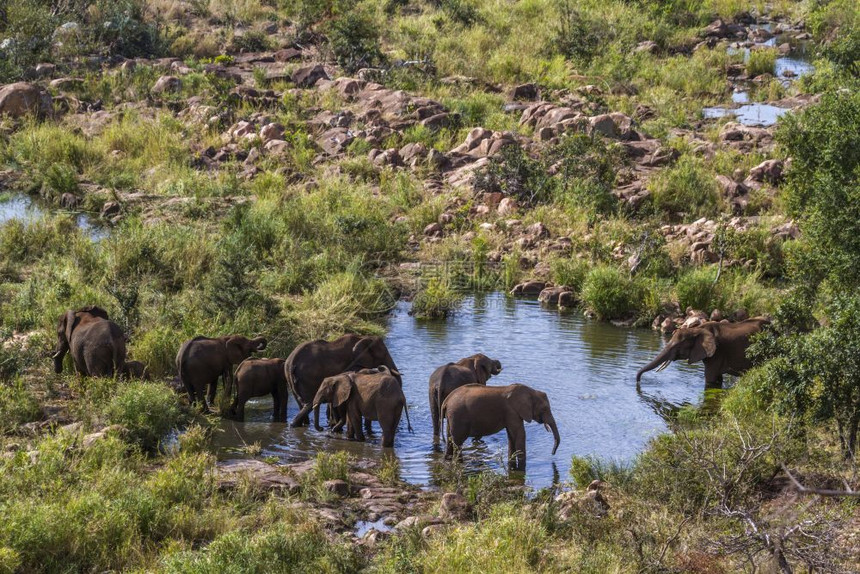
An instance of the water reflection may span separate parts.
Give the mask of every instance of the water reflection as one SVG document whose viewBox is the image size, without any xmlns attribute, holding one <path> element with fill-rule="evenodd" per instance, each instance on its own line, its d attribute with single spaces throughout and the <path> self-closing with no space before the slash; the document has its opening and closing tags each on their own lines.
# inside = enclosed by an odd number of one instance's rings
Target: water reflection
<svg viewBox="0 0 860 574">
<path fill-rule="evenodd" d="M 7 195 L 0 199 L 0 225 L 12 220 L 18 220 L 26 223 L 30 223 L 41 218 L 50 211 L 44 209 L 28 196 L 24 195 Z M 74 216 L 77 226 L 93 240 L 98 241 L 108 236 L 109 232 L 107 228 L 101 225 L 98 219 L 84 213 L 56 211 L 58 213 L 68 213 Z"/>
<path fill-rule="evenodd" d="M 427 395 L 428 377 L 437 366 L 480 351 L 503 362 L 503 372 L 489 384 L 525 383 L 548 393 L 562 439 L 557 455 L 552 457 L 552 435 L 536 424 L 526 424 L 528 465 L 524 480 L 537 489 L 567 478 L 572 454 L 628 461 L 641 451 L 649 439 L 667 429 L 667 417 L 680 406 L 701 401 L 703 378 L 700 367 L 675 363 L 657 375 L 647 375 L 642 379 L 643 395 L 636 393 L 635 372 L 663 347 L 661 337 L 649 330 L 620 328 L 583 319 L 578 313 L 561 313 L 541 307 L 536 301 L 510 299 L 501 294 L 494 294 L 465 300 L 460 311 L 447 321 L 420 321 L 408 315 L 408 303 L 400 303 L 391 316 L 386 342 L 402 373 L 414 434 L 407 433 L 404 420 L 394 441 L 403 479 L 422 485 L 442 482 L 446 467 L 440 451 L 432 447 L 432 431 Z M 260 443 L 264 456 L 275 456 L 287 461 L 303 460 L 317 451 L 346 450 L 362 458 L 382 458 L 379 433 L 362 444 L 306 428 L 295 429 L 269 422 L 271 414 L 270 399 L 259 399 L 246 406 L 247 423 L 224 421 L 215 442 L 225 449 Z M 462 463 L 467 472 L 506 468 L 507 440 L 504 432 L 465 444 Z M 236 457 L 235 451 L 221 454 L 225 457 Z M 291 401 L 288 409 L 297 410 Z"/>
</svg>

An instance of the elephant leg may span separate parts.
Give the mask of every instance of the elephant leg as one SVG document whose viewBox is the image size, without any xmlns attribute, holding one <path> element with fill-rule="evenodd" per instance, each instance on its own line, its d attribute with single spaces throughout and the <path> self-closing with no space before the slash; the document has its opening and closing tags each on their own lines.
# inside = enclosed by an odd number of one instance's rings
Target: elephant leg
<svg viewBox="0 0 860 574">
<path fill-rule="evenodd" d="M 279 422 L 280 412 L 280 404 L 281 398 L 277 392 L 272 392 L 273 406 L 273 422 Z"/>
<path fill-rule="evenodd" d="M 440 408 L 431 393 L 430 407 L 431 405 L 431 416 L 433 428 L 433 446 L 439 444 L 440 440 L 440 431 L 441 421 L 439 420 L 440 412 Z"/>
<path fill-rule="evenodd" d="M 307 415 L 313 407 L 312 403 L 307 403 L 303 405 L 298 413 L 291 422 L 290 426 L 295 428 L 296 427 L 302 426 L 309 420 Z"/>
<path fill-rule="evenodd" d="M 318 407 L 314 409 L 314 428 L 318 431 L 323 431 L 324 429 L 319 425 L 320 406 L 316 406 Z"/>
<path fill-rule="evenodd" d="M 520 423 L 519 427 L 512 431 L 508 429 L 509 457 L 509 466 L 511 470 L 525 471 L 526 461 L 526 446 L 524 425 Z"/>
<path fill-rule="evenodd" d="M 465 429 L 458 428 L 457 425 L 452 425 L 450 420 L 448 423 L 448 433 L 445 457 L 447 459 L 452 459 L 455 453 L 458 459 L 462 457 L 462 446 L 469 434 Z"/>
<path fill-rule="evenodd" d="M 208 387 L 207 398 L 208 404 L 211 408 L 211 406 L 215 405 L 215 402 L 217 390 L 217 379 L 213 382 L 209 383 Z"/>
<path fill-rule="evenodd" d="M 369 418 L 365 417 L 364 424 L 364 429 L 367 434 L 372 435 L 373 433 L 372 425 L 372 421 Z"/>
<path fill-rule="evenodd" d="M 400 420 L 402 413 L 402 409 L 397 409 L 392 412 L 379 419 L 380 426 L 382 430 L 382 446 L 385 448 L 393 448 L 394 444 L 394 439 Z"/>
</svg>

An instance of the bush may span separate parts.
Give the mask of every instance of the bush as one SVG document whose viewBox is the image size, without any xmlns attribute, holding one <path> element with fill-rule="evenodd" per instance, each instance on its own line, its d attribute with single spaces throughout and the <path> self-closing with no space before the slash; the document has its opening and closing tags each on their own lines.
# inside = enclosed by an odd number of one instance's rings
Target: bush
<svg viewBox="0 0 860 574">
<path fill-rule="evenodd" d="M 590 137 L 583 134 L 565 135 L 559 144 L 550 152 L 550 162 L 556 166 L 557 174 L 560 179 L 557 195 L 559 199 L 579 208 L 585 208 L 588 212 L 605 215 L 611 213 L 617 204 L 615 197 L 611 193 L 615 185 L 617 170 L 623 163 L 621 147 L 616 145 L 606 145 L 600 137 Z"/>
<path fill-rule="evenodd" d="M 708 312 L 714 307 L 716 288 L 714 280 L 717 270 L 711 267 L 701 267 L 689 270 L 680 277 L 675 287 L 677 299 L 682 310 L 692 307 L 694 309 Z"/>
<path fill-rule="evenodd" d="M 660 171 L 649 181 L 648 186 L 652 194 L 654 204 L 657 208 L 669 213 L 683 213 L 692 219 L 716 214 L 720 203 L 720 198 L 715 179 L 712 173 L 706 169 L 702 160 L 688 155 L 683 155 L 674 166 Z"/>
<path fill-rule="evenodd" d="M 490 159 L 486 167 L 476 173 L 474 186 L 477 191 L 486 193 L 495 192 L 500 192 L 517 200 L 520 205 L 531 206 L 550 202 L 553 197 L 555 182 L 547 173 L 545 166 L 539 161 L 532 158 L 518 145 L 513 144 L 504 146 L 501 151 Z"/>
<path fill-rule="evenodd" d="M 778 51 L 775 49 L 760 49 L 758 50 L 752 50 L 746 63 L 747 74 L 751 77 L 755 77 L 764 74 L 774 74 L 777 55 Z"/>
<path fill-rule="evenodd" d="M 418 318 L 430 319 L 435 318 L 445 318 L 459 307 L 463 297 L 461 293 L 456 291 L 444 281 L 434 278 L 415 294 L 412 303 L 411 314 Z"/>
<path fill-rule="evenodd" d="M 607 265 L 603 265 L 591 269 L 585 277 L 582 288 L 581 298 L 586 307 L 596 314 L 598 318 L 607 320 L 628 318 L 637 308 L 636 295 L 636 289 L 632 280 L 615 267 Z"/>
<path fill-rule="evenodd" d="M 162 384 L 145 382 L 131 382 L 122 384 L 116 395 L 109 402 L 104 413 L 107 420 L 112 424 L 120 424 L 128 430 L 130 439 L 147 451 L 155 451 L 166 434 L 182 422 L 183 418 L 178 405 L 177 397 L 173 391 Z"/>
<path fill-rule="evenodd" d="M 351 73 L 361 68 L 372 67 L 382 62 L 383 58 L 379 42 L 378 26 L 370 15 L 360 10 L 353 10 L 332 21 L 327 31 L 330 46 L 338 63 L 346 72 Z"/>
<path fill-rule="evenodd" d="M 551 269 L 553 282 L 557 285 L 563 285 L 568 287 L 576 293 L 580 293 L 583 284 L 589 269 L 589 265 L 586 261 L 576 258 L 558 258 L 551 261 Z"/>
</svg>

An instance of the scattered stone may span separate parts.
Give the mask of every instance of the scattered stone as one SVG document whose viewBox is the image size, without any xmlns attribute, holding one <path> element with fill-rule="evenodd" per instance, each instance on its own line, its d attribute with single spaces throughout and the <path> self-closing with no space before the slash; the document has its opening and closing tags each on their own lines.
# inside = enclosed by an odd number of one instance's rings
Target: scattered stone
<svg viewBox="0 0 860 574">
<path fill-rule="evenodd" d="M 575 296 L 571 289 L 565 286 L 559 286 L 557 287 L 548 287 L 541 291 L 538 297 L 539 302 L 549 305 L 556 305 L 560 307 L 572 307 L 575 303 Z"/>
<path fill-rule="evenodd" d="M 26 82 L 19 82 L 0 87 L 0 116 L 6 115 L 15 118 L 19 118 L 31 114 L 41 117 L 49 116 L 53 113 L 51 96 L 37 86 Z"/>
<path fill-rule="evenodd" d="M 515 212 L 517 207 L 516 201 L 512 198 L 507 197 L 502 199 L 499 203 L 497 210 L 500 215 L 509 215 Z"/>
<path fill-rule="evenodd" d="M 423 232 L 425 236 L 430 237 L 440 237 L 443 232 L 442 224 L 438 223 L 432 223 L 426 226 Z"/>
<path fill-rule="evenodd" d="M 174 76 L 166 75 L 159 78 L 151 89 L 151 93 L 156 94 L 175 93 L 180 91 L 182 83 L 180 79 Z"/>
<path fill-rule="evenodd" d="M 286 129 L 281 123 L 273 122 L 262 127 L 260 131 L 260 136 L 264 143 L 273 140 L 282 140 Z"/>
<path fill-rule="evenodd" d="M 514 87 L 510 93 L 510 98 L 513 100 L 533 101 L 538 99 L 538 86 L 533 83 L 526 83 Z"/>
<path fill-rule="evenodd" d="M 652 54 L 656 53 L 658 49 L 658 45 L 656 41 L 648 40 L 639 43 L 634 49 L 634 53 L 646 52 Z"/>
<path fill-rule="evenodd" d="M 108 219 L 119 214 L 121 211 L 121 206 L 119 202 L 115 201 L 108 201 L 103 205 L 99 216 L 103 219 Z"/>
<path fill-rule="evenodd" d="M 323 488 L 328 492 L 342 498 L 348 497 L 350 494 L 350 486 L 346 481 L 339 479 L 334 479 L 332 480 L 328 480 L 323 483 Z"/>
<path fill-rule="evenodd" d="M 782 181 L 784 168 L 784 161 L 777 159 L 772 159 L 764 161 L 750 170 L 750 176 L 754 181 L 761 182 L 768 182 L 776 185 Z"/>
<path fill-rule="evenodd" d="M 451 492 L 452 493 L 446 493 L 442 496 L 440 508 L 440 516 L 444 519 L 457 520 L 459 521 L 467 519 L 471 513 L 471 506 L 464 496 L 460 494 Z"/>
<path fill-rule="evenodd" d="M 518 296 L 525 296 L 529 297 L 534 296 L 538 296 L 548 287 L 547 283 L 540 281 L 526 281 L 515 286 L 511 291 L 511 295 Z"/>
<path fill-rule="evenodd" d="M 328 80 L 330 79 L 322 65 L 315 65 L 313 66 L 307 66 L 299 68 L 292 73 L 291 80 L 298 88 L 311 88 L 320 80 Z"/>
<path fill-rule="evenodd" d="M 232 459 L 216 463 L 216 480 L 219 488 L 223 490 L 235 488 L 243 478 L 252 480 L 257 486 L 265 490 L 282 491 L 292 494 L 298 493 L 301 487 L 299 481 L 292 476 L 282 471 L 286 468 L 268 464 L 262 461 L 247 459 Z"/>
</svg>

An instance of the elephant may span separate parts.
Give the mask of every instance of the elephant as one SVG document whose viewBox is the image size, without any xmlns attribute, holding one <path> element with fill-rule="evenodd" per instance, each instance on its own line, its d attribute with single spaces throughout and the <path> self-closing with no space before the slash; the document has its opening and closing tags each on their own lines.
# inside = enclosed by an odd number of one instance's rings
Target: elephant
<svg viewBox="0 0 860 574">
<path fill-rule="evenodd" d="M 124 362 L 122 370 L 123 377 L 127 379 L 131 379 L 150 380 L 150 375 L 147 367 L 143 362 L 134 360 Z"/>
<path fill-rule="evenodd" d="M 491 359 L 483 354 L 479 353 L 439 367 L 432 374 L 429 381 L 429 399 L 433 430 L 433 441 L 434 445 L 439 443 L 441 422 L 440 415 L 442 403 L 453 390 L 467 384 L 476 384 L 485 385 L 491 376 L 498 375 L 502 369 L 501 363 L 497 360 Z"/>
<path fill-rule="evenodd" d="M 362 416 L 369 431 L 370 421 L 378 421 L 382 430 L 382 446 L 386 448 L 394 447 L 394 439 L 402 413 L 405 408 L 408 427 L 411 432 L 405 396 L 402 390 L 401 381 L 394 376 L 387 366 L 382 365 L 377 369 L 364 369 L 357 372 L 346 372 L 323 380 L 312 402 L 313 409 L 318 410 L 321 403 L 330 403 L 335 413 L 344 418 L 347 425 L 347 438 L 364 441 L 365 437 L 362 427 Z M 335 427 L 341 426 L 345 422 L 341 419 Z"/>
<path fill-rule="evenodd" d="M 503 429 L 507 431 L 509 464 L 511 469 L 524 471 L 526 466 L 526 437 L 524 423 L 535 421 L 544 425 L 547 430 L 553 433 L 554 443 L 552 452 L 554 456 L 561 441 L 556 422 L 551 411 L 549 399 L 545 393 L 521 384 L 494 387 L 476 384 L 470 384 L 455 389 L 443 403 L 441 415 L 447 421 L 448 435 L 445 458 L 451 458 L 468 437 L 479 438 L 497 433 Z"/>
<path fill-rule="evenodd" d="M 308 423 L 313 400 L 322 382 L 325 378 L 352 371 L 384 365 L 398 381 L 402 383 L 401 376 L 382 338 L 377 336 L 363 336 L 349 334 L 332 341 L 316 340 L 303 343 L 294 349 L 287 359 L 284 367 L 289 387 L 301 410 L 290 423 L 290 427 L 297 427 Z M 319 423 L 319 408 L 314 409 L 314 425 L 317 430 L 323 430 Z"/>
<path fill-rule="evenodd" d="M 273 401 L 273 421 L 278 422 L 286 422 L 286 417 L 288 393 L 287 384 L 284 368 L 285 359 L 279 358 L 266 358 L 262 359 L 247 359 L 240 364 L 235 375 L 237 394 L 229 410 L 229 414 L 239 420 L 244 420 L 244 406 L 250 398 L 263 396 L 271 394 Z"/>
<path fill-rule="evenodd" d="M 263 337 L 251 339 L 238 335 L 230 335 L 217 338 L 198 336 L 182 344 L 176 358 L 176 365 L 180 380 L 187 392 L 192 403 L 199 401 L 205 411 L 214 402 L 217 389 L 218 376 L 223 376 L 227 389 L 232 392 L 233 367 L 248 358 L 254 352 L 266 349 L 267 340 Z M 208 397 L 204 396 L 204 392 L 208 386 Z"/>
<path fill-rule="evenodd" d="M 768 318 L 758 317 L 734 323 L 708 321 L 696 327 L 683 327 L 676 330 L 669 341 L 655 359 L 640 369 L 636 375 L 637 389 L 640 389 L 640 382 L 642 374 L 656 368 L 658 372 L 675 360 L 686 359 L 691 364 L 702 360 L 705 367 L 705 389 L 722 389 L 723 374 L 740 375 L 750 367 L 751 363 L 746 356 L 746 351 L 750 344 L 750 338 L 771 322 Z"/>
<path fill-rule="evenodd" d="M 76 310 L 69 310 L 60 317 L 57 328 L 57 348 L 52 356 L 56 373 L 62 373 L 64 358 L 67 352 L 71 353 L 75 370 L 79 374 L 85 376 L 117 376 L 121 375 L 126 355 L 126 336 L 118 325 L 110 320 L 106 311 L 98 306 L 87 306 Z"/>
</svg>

